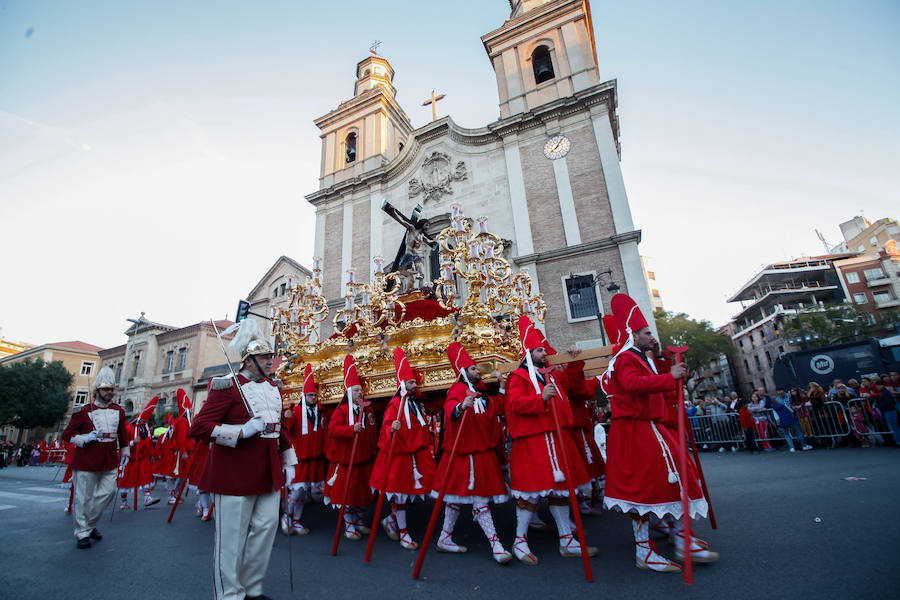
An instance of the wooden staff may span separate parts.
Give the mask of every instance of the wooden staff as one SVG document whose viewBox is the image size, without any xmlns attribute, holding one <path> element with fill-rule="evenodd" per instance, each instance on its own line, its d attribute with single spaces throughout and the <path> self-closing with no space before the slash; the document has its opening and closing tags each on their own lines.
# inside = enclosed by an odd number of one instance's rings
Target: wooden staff
<svg viewBox="0 0 900 600">
<path fill-rule="evenodd" d="M 688 471 L 686 420 L 686 413 L 684 405 L 684 382 L 682 377 L 677 382 L 677 402 L 679 449 L 679 473 L 682 509 L 682 553 L 684 562 L 683 579 L 685 584 L 693 584 L 693 562 L 691 549 L 692 539 L 691 520 L 689 510 L 690 502 L 688 492 L 689 481 L 684 478 Z M 688 350 L 687 346 L 670 346 L 666 348 L 675 355 L 675 364 L 683 363 L 683 354 Z"/>
<path fill-rule="evenodd" d="M 380 515 L 386 494 L 386 489 L 394 454 L 397 436 L 392 435 L 385 464 L 385 471 L 381 486 L 382 490 L 376 503 L 376 507 L 372 525 L 364 559 L 365 562 L 370 562 L 373 547 L 378 528 Z M 403 415 L 408 393 L 401 398 L 397 415 L 397 421 Z"/>
<path fill-rule="evenodd" d="M 711 527 L 717 530 L 717 524 L 703 471 L 699 454 L 697 449 L 693 432 L 691 427 L 687 427 L 688 439 L 691 445 L 692 452 L 700 480 L 703 493 L 707 501 Z"/>
<path fill-rule="evenodd" d="M 555 401 L 558 396 L 562 401 L 567 402 L 563 395 L 562 389 L 557 383 L 555 378 L 548 370 L 547 374 L 556 391 L 556 396 L 550 400 L 556 433 L 563 459 L 564 474 L 569 494 L 571 507 L 574 517 L 578 539 L 581 546 L 581 555 L 585 573 L 586 581 L 590 582 L 594 581 L 588 555 L 587 546 L 581 515 L 578 507 L 574 485 L 571 475 L 572 471 L 560 421 L 557 405 Z"/>
<path fill-rule="evenodd" d="M 347 474 L 346 482 L 339 511 L 337 524 L 332 549 L 332 556 L 336 556 L 339 544 L 341 528 L 348 500 L 351 478 L 353 472 L 354 462 L 358 444 L 359 435 L 360 431 L 354 432 Z M 360 410 L 360 420 L 365 418 L 364 410 Z M 352 406 L 348 405 L 348 413 L 353 410 Z M 337 465 L 336 470 L 340 467 Z"/>
<path fill-rule="evenodd" d="M 467 422 L 467 417 L 474 408 L 464 410 L 460 422 L 459 428 L 452 447 L 449 457 L 443 458 L 448 462 L 441 481 L 438 487 L 439 493 L 432 511 L 424 539 L 419 551 L 412 576 L 414 579 L 418 579 L 430 541 L 435 529 L 437 518 L 445 496 L 447 484 L 451 470 L 453 462 L 456 456 L 461 435 Z"/>
</svg>

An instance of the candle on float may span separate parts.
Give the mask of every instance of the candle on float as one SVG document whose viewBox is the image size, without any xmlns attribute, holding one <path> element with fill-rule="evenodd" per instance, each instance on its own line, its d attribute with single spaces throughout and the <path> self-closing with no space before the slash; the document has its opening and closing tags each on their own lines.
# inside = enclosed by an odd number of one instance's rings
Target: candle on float
<svg viewBox="0 0 900 600">
<path fill-rule="evenodd" d="M 345 310 L 353 310 L 354 308 L 354 296 L 351 294 L 347 294 L 345 297 Z"/>
<path fill-rule="evenodd" d="M 457 203 L 453 203 L 455 204 L 451 204 L 451 218 L 455 220 L 456 219 L 461 217 L 461 206 Z"/>
<path fill-rule="evenodd" d="M 356 282 L 355 281 L 355 271 L 352 269 L 348 270 L 347 271 L 347 275 L 348 277 L 347 282 L 351 284 Z"/>
<path fill-rule="evenodd" d="M 443 267 L 443 279 L 446 281 L 451 281 L 453 278 L 453 271 L 451 265 L 445 264 Z"/>
<path fill-rule="evenodd" d="M 494 250 L 495 246 L 493 241 L 488 241 L 484 243 L 485 258 L 491 259 L 495 258 L 494 254 Z"/>
<path fill-rule="evenodd" d="M 481 247 L 479 243 L 475 242 L 471 244 L 470 243 L 469 252 L 471 258 L 480 258 Z"/>
<path fill-rule="evenodd" d="M 374 261 L 376 268 L 376 273 L 381 274 L 383 273 L 383 264 L 384 260 L 382 256 L 379 255 L 374 257 Z"/>
<path fill-rule="evenodd" d="M 523 302 L 522 308 L 524 313 L 531 313 L 532 311 L 531 304 L 528 302 Z"/>
<path fill-rule="evenodd" d="M 322 264 L 322 257 L 317 256 L 313 256 L 313 264 L 314 270 L 321 270 Z"/>
<path fill-rule="evenodd" d="M 361 305 L 366 306 L 368 306 L 370 302 L 369 292 L 365 290 L 361 292 Z"/>
<path fill-rule="evenodd" d="M 487 221 L 487 217 L 481 216 L 483 217 L 479 217 L 477 221 L 478 221 L 479 233 L 487 233 L 487 227 L 486 223 Z"/>
<path fill-rule="evenodd" d="M 288 286 L 287 284 L 288 289 L 292 289 L 293 287 L 293 277 L 288 277 Z"/>
</svg>

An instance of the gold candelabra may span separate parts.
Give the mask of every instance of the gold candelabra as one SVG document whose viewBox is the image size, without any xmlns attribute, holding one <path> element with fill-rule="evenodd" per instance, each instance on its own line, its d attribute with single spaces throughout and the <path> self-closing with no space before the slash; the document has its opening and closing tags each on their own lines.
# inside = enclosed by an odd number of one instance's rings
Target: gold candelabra
<svg viewBox="0 0 900 600">
<path fill-rule="evenodd" d="M 355 270 L 351 269 L 347 271 L 345 306 L 334 315 L 334 330 L 349 338 L 358 334 L 372 335 L 377 327 L 388 325 L 395 326 L 401 322 L 406 312 L 405 303 L 399 300 L 402 283 L 398 273 L 385 274 L 383 267 L 384 260 L 380 255 L 373 258 L 375 269 L 371 283 L 357 282 Z"/>
<path fill-rule="evenodd" d="M 464 287 L 464 303 L 459 309 L 462 317 L 471 319 L 488 318 L 497 315 L 510 315 L 515 318 L 524 314 L 543 322 L 546 312 L 546 305 L 541 295 L 533 291 L 531 278 L 526 268 L 514 274 L 508 261 L 503 257 L 504 245 L 502 239 L 487 230 L 487 217 L 479 217 L 474 223 L 465 218 L 459 205 L 455 204 L 451 208 L 451 226 L 443 230 L 438 236 L 441 277 L 434 281 L 436 296 L 441 305 L 446 309 L 457 308 L 457 283 Z"/>
<path fill-rule="evenodd" d="M 322 258 L 313 257 L 313 277 L 307 276 L 303 284 L 295 283 L 292 276 L 288 278 L 288 286 L 289 300 L 286 306 L 272 306 L 272 333 L 278 345 L 285 343 L 290 347 L 319 342 L 320 338 L 320 324 L 327 318 L 328 312 L 327 303 L 322 293 L 321 275 L 322 271 Z"/>
</svg>

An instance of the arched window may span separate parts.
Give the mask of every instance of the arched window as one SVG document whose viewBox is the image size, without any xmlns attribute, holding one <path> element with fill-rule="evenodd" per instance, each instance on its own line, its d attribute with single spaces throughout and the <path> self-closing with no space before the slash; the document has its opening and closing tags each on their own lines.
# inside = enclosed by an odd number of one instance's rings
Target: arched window
<svg viewBox="0 0 900 600">
<path fill-rule="evenodd" d="M 354 132 L 350 132 L 345 139 L 345 160 L 347 164 L 354 162 L 356 160 L 357 150 L 357 134 Z"/>
<path fill-rule="evenodd" d="M 549 49 L 545 46 L 540 46 L 534 50 L 532 57 L 532 65 L 536 84 L 553 79 L 555 74 Z"/>
</svg>

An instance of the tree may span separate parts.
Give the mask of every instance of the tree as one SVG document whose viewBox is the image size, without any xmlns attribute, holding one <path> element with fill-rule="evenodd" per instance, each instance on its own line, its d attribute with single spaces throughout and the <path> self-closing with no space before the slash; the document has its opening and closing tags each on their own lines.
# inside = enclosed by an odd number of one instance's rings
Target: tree
<svg viewBox="0 0 900 600">
<path fill-rule="evenodd" d="M 51 427 L 57 425 L 65 415 L 72 397 L 69 389 L 74 377 L 65 369 L 60 361 L 46 363 L 40 359 L 33 361 L 23 361 L 0 367 L 0 426 L 12 425 L 21 431 L 37 427 Z"/>
<path fill-rule="evenodd" d="M 794 314 L 786 316 L 778 333 L 780 337 L 804 349 L 812 349 L 838 343 L 850 342 L 871 337 L 872 327 L 867 316 L 857 311 L 851 306 L 843 304 L 822 305 L 803 309 Z"/>
<path fill-rule="evenodd" d="M 711 323 L 705 319 L 699 321 L 692 319 L 685 313 L 674 313 L 670 311 L 656 311 L 654 315 L 660 339 L 660 345 L 664 349 L 668 346 L 688 346 L 689 350 L 684 354 L 684 360 L 688 367 L 690 373 L 698 373 L 708 366 L 710 362 L 722 354 L 730 356 L 734 353 L 735 349 L 730 340 L 725 336 L 718 334 Z M 697 378 L 689 377 L 686 381 L 688 396 L 691 396 L 697 384 Z"/>
</svg>

